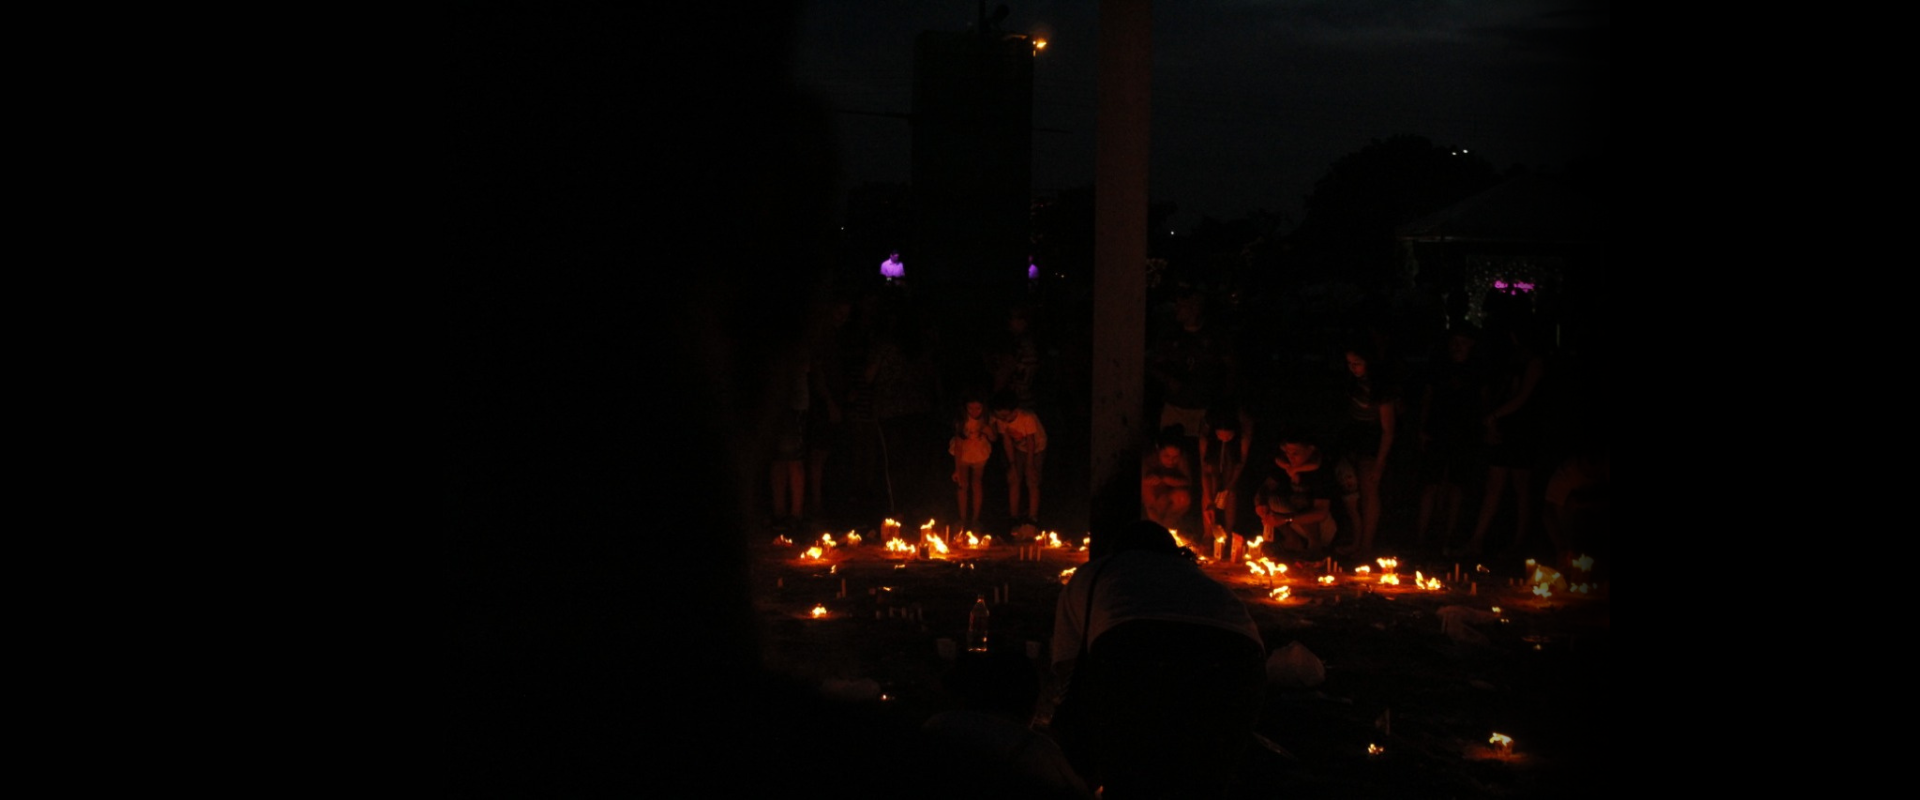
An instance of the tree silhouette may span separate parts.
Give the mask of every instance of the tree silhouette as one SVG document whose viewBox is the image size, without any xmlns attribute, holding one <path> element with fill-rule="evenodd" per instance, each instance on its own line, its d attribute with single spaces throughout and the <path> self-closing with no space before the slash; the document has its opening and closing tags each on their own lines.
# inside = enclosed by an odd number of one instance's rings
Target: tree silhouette
<svg viewBox="0 0 1920 800">
<path fill-rule="evenodd" d="M 1488 160 L 1466 151 L 1437 146 L 1428 139 L 1413 135 L 1400 135 L 1376 141 L 1338 160 L 1304 200 L 1304 218 L 1292 237 L 1290 273 L 1307 282 L 1332 279 L 1354 283 L 1367 290 L 1382 289 L 1397 276 L 1401 257 L 1393 236 L 1394 228 L 1464 199 L 1499 182 L 1501 176 Z"/>
</svg>

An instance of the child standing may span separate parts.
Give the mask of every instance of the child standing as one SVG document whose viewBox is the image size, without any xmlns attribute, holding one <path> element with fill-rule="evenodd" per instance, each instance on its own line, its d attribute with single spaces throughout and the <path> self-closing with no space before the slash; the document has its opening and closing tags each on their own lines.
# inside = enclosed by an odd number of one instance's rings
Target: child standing
<svg viewBox="0 0 1920 800">
<path fill-rule="evenodd" d="M 979 526 L 979 516 L 983 493 L 982 480 L 985 466 L 991 455 L 995 431 L 984 402 L 976 397 L 969 396 L 962 405 L 961 412 L 954 422 L 954 428 L 948 450 L 955 460 L 953 479 L 957 486 L 957 498 L 963 530 L 976 530 Z"/>
<path fill-rule="evenodd" d="M 1045 429 L 1037 415 L 1033 411 L 1019 407 L 1019 397 L 1011 390 L 1002 390 L 994 394 L 991 404 L 994 420 L 992 427 L 994 436 L 1001 441 L 1008 461 L 1007 475 L 1009 490 L 1009 515 L 1015 519 L 1014 529 L 1018 529 L 1022 524 L 1036 526 L 1040 501 L 1040 486 L 1047 440 Z M 1023 517 L 1021 513 L 1022 487 L 1026 489 L 1027 513 Z"/>
</svg>

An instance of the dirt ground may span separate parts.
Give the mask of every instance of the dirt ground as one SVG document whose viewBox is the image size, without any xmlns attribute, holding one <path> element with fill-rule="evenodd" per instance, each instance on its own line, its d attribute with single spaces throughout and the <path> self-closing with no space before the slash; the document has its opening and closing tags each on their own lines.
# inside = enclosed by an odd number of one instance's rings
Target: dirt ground
<svg viewBox="0 0 1920 800">
<path fill-rule="evenodd" d="M 1269 653 L 1297 642 L 1324 665 L 1324 681 L 1311 685 L 1270 683 L 1259 729 L 1267 744 L 1239 771 L 1237 797 L 1470 798 L 1601 796 L 1610 793 L 1612 716 L 1608 590 L 1601 571 L 1568 573 L 1565 583 L 1589 581 L 1584 595 L 1564 585 L 1542 598 L 1524 580 L 1527 563 L 1398 563 L 1399 586 L 1381 584 L 1382 565 L 1337 561 L 1334 584 L 1321 584 L 1325 561 L 1294 563 L 1273 584 L 1290 592 L 1285 600 L 1271 600 L 1267 581 L 1242 565 L 1210 562 L 1204 568 L 1241 594 L 1261 628 Z M 990 599 L 992 647 L 1028 652 L 1045 675 L 1054 606 L 1066 571 L 1085 562 L 1077 541 L 1027 560 L 1014 544 L 999 543 L 982 550 L 955 548 L 946 559 L 909 558 L 887 550 L 871 529 L 860 544 L 825 548 L 819 560 L 803 556 L 818 536 L 794 533 L 791 545 L 770 534 L 755 548 L 754 583 L 767 667 L 812 682 L 852 703 L 877 703 L 890 714 L 915 723 L 953 703 L 940 687 L 942 638 L 964 644 L 968 612 L 977 595 Z M 1445 584 L 1437 590 L 1412 587 L 1415 571 Z M 1454 636 L 1443 627 L 1447 616 L 1459 617 Z M 1512 740 L 1504 751 L 1491 741 L 1497 733 Z M 1043 701 L 1035 720 L 1043 728 L 1048 709 Z"/>
</svg>

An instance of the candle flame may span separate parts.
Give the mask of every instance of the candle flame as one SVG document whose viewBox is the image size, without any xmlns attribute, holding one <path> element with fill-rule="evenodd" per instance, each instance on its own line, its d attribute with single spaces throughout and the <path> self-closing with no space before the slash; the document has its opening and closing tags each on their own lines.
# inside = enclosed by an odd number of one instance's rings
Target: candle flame
<svg viewBox="0 0 1920 800">
<path fill-rule="evenodd" d="M 1387 573 L 1380 576 L 1379 580 L 1379 584 L 1396 585 L 1400 583 L 1398 576 L 1394 573 Z"/>
<path fill-rule="evenodd" d="M 1367 751 L 1369 755 L 1377 755 L 1383 753 L 1384 749 L 1373 743 L 1369 743 L 1367 746 Z"/>
<path fill-rule="evenodd" d="M 811 547 L 801 555 L 803 559 L 817 560 L 821 558 L 824 552 L 822 548 L 816 545 Z"/>
<path fill-rule="evenodd" d="M 825 533 L 823 532 L 820 537 L 819 541 L 822 546 L 829 548 L 836 547 L 837 545 L 830 533 Z"/>
<path fill-rule="evenodd" d="M 1331 575 L 1323 575 L 1318 578 L 1318 582 L 1322 584 L 1331 585 L 1336 582 L 1336 578 Z"/>
<path fill-rule="evenodd" d="M 1270 598 L 1279 601 L 1284 601 L 1290 598 L 1290 588 L 1283 585 L 1270 590 L 1269 594 Z"/>
<path fill-rule="evenodd" d="M 1056 532 L 1048 531 L 1046 535 L 1048 539 L 1047 548 L 1064 548 L 1064 544 Z"/>
<path fill-rule="evenodd" d="M 820 618 L 824 617 L 829 613 L 823 604 L 818 604 L 811 610 L 811 616 L 814 618 Z"/>
<path fill-rule="evenodd" d="M 789 538 L 784 535 L 777 535 L 772 542 L 776 545 L 783 546 L 789 546 L 793 543 Z"/>
<path fill-rule="evenodd" d="M 1361 565 L 1356 567 L 1354 571 L 1360 574 L 1367 574 L 1371 572 L 1370 567 L 1365 565 Z"/>
<path fill-rule="evenodd" d="M 1076 572 L 1077 568 L 1071 567 L 1062 571 L 1059 576 L 1060 581 L 1063 585 L 1069 582 L 1074 573 Z"/>
<path fill-rule="evenodd" d="M 1437 576 L 1430 579 L 1424 578 L 1421 572 L 1416 569 L 1415 580 L 1414 582 L 1417 587 L 1431 591 L 1436 590 L 1440 590 L 1442 587 L 1441 583 Z"/>
<path fill-rule="evenodd" d="M 1513 740 L 1509 737 L 1500 733 L 1494 732 L 1488 741 L 1504 750 L 1510 750 Z"/>
</svg>

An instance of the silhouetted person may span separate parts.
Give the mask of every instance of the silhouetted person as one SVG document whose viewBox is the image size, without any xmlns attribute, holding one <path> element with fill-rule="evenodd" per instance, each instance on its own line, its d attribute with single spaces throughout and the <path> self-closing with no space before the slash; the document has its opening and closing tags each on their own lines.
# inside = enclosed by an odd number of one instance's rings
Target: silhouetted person
<svg viewBox="0 0 1920 800">
<path fill-rule="evenodd" d="M 1251 742 L 1264 697 L 1264 644 L 1242 601 L 1230 590 L 1199 569 L 1190 550 L 1177 546 L 1167 528 L 1146 519 L 1118 527 L 1093 530 L 1088 562 L 1076 570 L 1057 602 L 1051 650 L 1055 669 L 1070 687 L 1050 723 L 1070 760 L 1104 799 L 1222 797 Z"/>
<path fill-rule="evenodd" d="M 1205 424 L 1206 410 L 1214 404 L 1231 400 L 1237 396 L 1239 375 L 1238 361 L 1230 330 L 1210 313 L 1206 296 L 1198 287 L 1182 287 L 1174 299 L 1174 322 L 1150 343 L 1147 358 L 1147 376 L 1155 384 L 1161 404 L 1156 431 L 1179 424 L 1190 455 L 1197 458 L 1199 447 L 1197 438 Z"/>
<path fill-rule="evenodd" d="M 1544 344 L 1528 319 L 1503 323 L 1494 331 L 1499 350 L 1491 386 L 1490 408 L 1482 420 L 1488 467 L 1484 496 L 1476 524 L 1463 552 L 1479 555 L 1510 484 L 1515 506 L 1515 533 L 1511 544 L 1516 549 L 1525 545 L 1534 521 L 1536 495 L 1532 479 L 1542 455 L 1546 421 L 1541 392 L 1549 368 Z"/>
<path fill-rule="evenodd" d="M 1485 475 L 1482 415 L 1488 406 L 1489 389 L 1484 364 L 1477 347 L 1480 331 L 1463 323 L 1448 334 L 1445 350 L 1434 359 L 1423 382 L 1416 424 L 1417 469 L 1421 490 L 1417 529 L 1418 544 L 1425 545 L 1431 540 L 1443 544 L 1454 540 L 1469 486 L 1475 486 Z"/>
<path fill-rule="evenodd" d="M 1398 409 L 1400 404 L 1399 388 L 1384 367 L 1386 361 L 1371 341 L 1351 343 L 1343 353 L 1350 376 L 1346 393 L 1347 421 L 1341 432 L 1338 449 L 1343 459 L 1354 468 L 1354 485 L 1347 501 L 1353 526 L 1352 553 L 1365 561 L 1373 552 L 1383 507 L 1382 490 L 1400 426 Z"/>
</svg>

